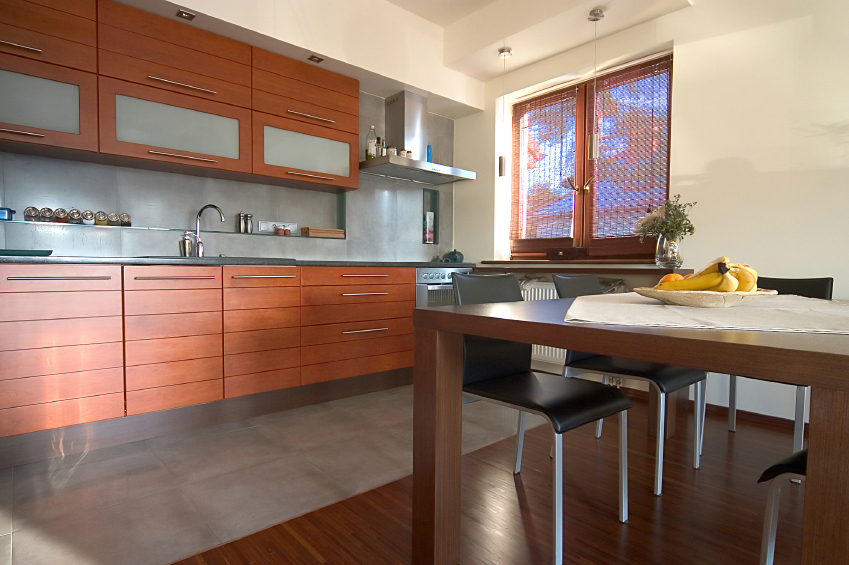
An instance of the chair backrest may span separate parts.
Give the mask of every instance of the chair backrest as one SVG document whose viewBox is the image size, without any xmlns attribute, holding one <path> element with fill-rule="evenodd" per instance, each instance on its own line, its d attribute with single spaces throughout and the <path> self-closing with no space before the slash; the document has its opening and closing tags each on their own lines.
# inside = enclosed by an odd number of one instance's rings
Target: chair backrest
<svg viewBox="0 0 849 565">
<path fill-rule="evenodd" d="M 559 298 L 571 298 L 586 295 L 602 294 L 602 289 L 597 276 L 593 274 L 577 275 L 565 275 L 553 274 L 552 279 Z"/>
<path fill-rule="evenodd" d="M 580 296 L 601 294 L 602 290 L 597 276 L 593 274 L 581 275 L 564 275 L 552 274 L 552 279 L 559 298 L 574 298 Z M 566 351 L 565 361 L 566 365 L 595 356 L 594 354 L 571 350 Z"/>
<path fill-rule="evenodd" d="M 463 385 L 504 376 L 530 371 L 532 345 L 471 335 L 465 335 L 464 342 Z M 512 274 L 492 275 L 454 274 L 453 281 L 455 304 L 462 305 L 523 301 L 518 279 Z"/>
<path fill-rule="evenodd" d="M 761 277 L 759 275 L 757 283 L 759 288 L 776 290 L 780 294 L 792 294 L 805 297 L 832 300 L 833 278 L 829 277 L 821 278 L 783 278 Z"/>
</svg>

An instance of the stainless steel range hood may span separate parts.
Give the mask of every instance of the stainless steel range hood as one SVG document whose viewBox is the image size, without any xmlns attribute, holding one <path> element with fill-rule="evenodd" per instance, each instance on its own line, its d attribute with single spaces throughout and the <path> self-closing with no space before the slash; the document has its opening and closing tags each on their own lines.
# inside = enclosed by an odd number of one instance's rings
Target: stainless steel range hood
<svg viewBox="0 0 849 565">
<path fill-rule="evenodd" d="M 476 179 L 476 173 L 454 167 L 427 162 L 426 155 L 428 142 L 427 119 L 427 98 L 407 91 L 403 91 L 385 99 L 385 133 L 387 145 L 413 152 L 413 158 L 397 156 L 385 156 L 359 162 L 359 171 L 363 173 L 434 185 Z"/>
</svg>

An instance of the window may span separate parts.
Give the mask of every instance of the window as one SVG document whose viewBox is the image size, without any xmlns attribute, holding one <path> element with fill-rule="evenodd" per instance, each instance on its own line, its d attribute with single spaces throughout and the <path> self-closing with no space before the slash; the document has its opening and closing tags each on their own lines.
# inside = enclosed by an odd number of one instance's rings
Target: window
<svg viewBox="0 0 849 565">
<path fill-rule="evenodd" d="M 513 106 L 513 168 L 511 224 L 511 259 L 545 258 L 546 250 L 579 247 L 587 248 L 590 257 L 652 257 L 654 252 L 652 242 L 641 244 L 633 232 L 634 223 L 651 208 L 664 204 L 668 194 L 671 55 L 599 76 L 596 80 L 596 94 L 591 80 L 520 102 Z M 599 160 L 587 160 L 588 139 L 595 123 L 599 136 Z"/>
</svg>

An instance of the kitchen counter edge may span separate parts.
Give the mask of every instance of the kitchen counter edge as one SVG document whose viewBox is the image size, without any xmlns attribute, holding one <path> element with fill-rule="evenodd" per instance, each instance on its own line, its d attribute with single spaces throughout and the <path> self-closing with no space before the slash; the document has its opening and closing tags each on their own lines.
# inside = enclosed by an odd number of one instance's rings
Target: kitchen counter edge
<svg viewBox="0 0 849 565">
<path fill-rule="evenodd" d="M 72 257 L 56 256 L 44 257 L 22 256 L 1 256 L 0 264 L 84 264 L 107 265 L 165 265 L 198 266 L 322 266 L 355 267 L 430 267 L 475 268 L 475 263 L 415 262 L 361 261 L 311 261 L 269 258 L 239 257 L 170 258 L 166 257 Z"/>
</svg>

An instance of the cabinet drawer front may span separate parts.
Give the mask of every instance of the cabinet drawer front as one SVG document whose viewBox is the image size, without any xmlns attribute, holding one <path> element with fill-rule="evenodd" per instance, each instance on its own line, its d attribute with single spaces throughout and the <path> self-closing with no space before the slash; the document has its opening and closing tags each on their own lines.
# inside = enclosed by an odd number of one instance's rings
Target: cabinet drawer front
<svg viewBox="0 0 849 565">
<path fill-rule="evenodd" d="M 43 292 L 121 290 L 120 266 L 57 265 L 16 264 L 0 265 L 0 292 L 6 293 L 15 292 Z"/>
<path fill-rule="evenodd" d="M 163 41 L 247 65 L 251 65 L 251 47 L 244 43 L 196 28 L 182 21 L 175 21 L 108 0 L 100 0 L 98 19 L 101 23 Z"/>
<path fill-rule="evenodd" d="M 131 291 L 125 292 L 125 314 L 129 316 L 140 315 L 203 312 L 221 312 L 221 291 L 216 289 L 204 289 L 202 290 L 166 290 L 144 291 Z"/>
<path fill-rule="evenodd" d="M 117 291 L 106 291 L 104 292 L 49 292 L 27 293 L 10 293 L 0 294 L 0 322 L 10 321 L 39 320 L 73 318 L 84 318 L 122 315 L 121 292 Z"/>
<path fill-rule="evenodd" d="M 224 266 L 223 271 L 223 284 L 225 288 L 260 287 L 300 286 L 300 268 L 295 266 L 265 267 Z"/>
<path fill-rule="evenodd" d="M 124 416 L 124 393 L 112 394 L 5 409 L 0 411 L 0 436 L 7 436 L 32 432 L 47 429 L 51 429 Z"/>
<path fill-rule="evenodd" d="M 251 73 L 250 66 L 170 43 L 100 23 L 98 27 L 98 45 L 100 50 L 104 50 L 186 71 L 193 72 L 244 86 L 250 87 Z"/>
<path fill-rule="evenodd" d="M 94 47 L 48 35 L 34 31 L 0 23 L 0 52 L 69 67 L 93 73 L 97 73 L 97 51 Z"/>
<path fill-rule="evenodd" d="M 125 317 L 125 337 L 126 341 L 202 335 L 221 334 L 223 329 L 222 316 L 220 312 L 208 312 L 131 316 Z"/>
<path fill-rule="evenodd" d="M 253 173 L 321 185 L 358 188 L 358 135 L 254 111 L 253 116 Z"/>
<path fill-rule="evenodd" d="M 300 345 L 300 327 L 288 328 L 270 329 L 228 333 L 224 333 L 224 355 L 297 347 Z"/>
<path fill-rule="evenodd" d="M 140 390 L 165 386 L 219 379 L 223 378 L 223 372 L 222 361 L 220 357 L 209 358 L 151 364 L 127 367 L 126 372 L 126 390 Z"/>
<path fill-rule="evenodd" d="M 224 332 L 235 332 L 276 328 L 296 327 L 300 325 L 301 316 L 299 308 L 275 308 L 269 309 L 235 310 L 224 312 Z"/>
<path fill-rule="evenodd" d="M 0 380 L 65 373 L 79 372 L 88 370 L 114 368 L 123 368 L 124 360 L 123 344 L 119 342 L 110 343 L 57 347 L 52 347 L 37 349 L 0 352 Z"/>
<path fill-rule="evenodd" d="M 251 91 L 249 87 L 197 73 L 179 69 L 107 51 L 101 49 L 97 54 L 100 74 L 145 85 L 247 108 L 251 108 Z"/>
<path fill-rule="evenodd" d="M 196 336 L 134 341 L 125 342 L 125 361 L 127 367 L 139 365 L 213 357 L 222 357 L 222 335 L 207 335 L 205 336 Z"/>
<path fill-rule="evenodd" d="M 301 327 L 301 345 L 304 346 L 352 341 L 357 340 L 367 340 L 379 337 L 413 334 L 412 317 L 372 321 L 361 321 L 357 322 Z"/>
<path fill-rule="evenodd" d="M 10 25 L 42 33 L 93 47 L 97 47 L 97 32 L 95 22 L 90 19 L 79 17 L 72 14 L 32 3 L 19 0 L 0 0 L 0 11 L 3 15 L 3 22 Z"/>
<path fill-rule="evenodd" d="M 393 353 L 412 351 L 414 347 L 414 340 L 412 334 L 405 335 L 384 337 L 303 347 L 301 351 L 301 364 L 305 366 L 315 364 Z"/>
<path fill-rule="evenodd" d="M 224 310 L 236 310 L 266 308 L 273 308 L 296 307 L 300 305 L 300 288 L 261 287 L 257 288 L 224 288 Z"/>
<path fill-rule="evenodd" d="M 0 351 L 6 351 L 75 345 L 117 342 L 123 341 L 122 317 L 112 317 L 67 319 L 57 320 L 11 322 L 0 322 Z"/>
<path fill-rule="evenodd" d="M 95 396 L 113 393 L 122 393 L 124 388 L 124 376 L 121 368 L 99 370 L 22 378 L 10 380 L 0 381 L 0 409 Z"/>
<path fill-rule="evenodd" d="M 127 391 L 126 396 L 127 416 L 215 401 L 223 399 L 223 385 L 221 380 L 206 381 L 175 385 L 136 391 Z"/>
<path fill-rule="evenodd" d="M 275 370 L 296 367 L 300 365 L 300 348 L 293 348 L 229 355 L 224 356 L 224 375 L 227 377 L 270 370 Z"/>
<path fill-rule="evenodd" d="M 252 72 L 253 78 L 253 89 L 292 99 L 317 105 L 323 107 L 340 111 L 355 116 L 359 114 L 359 94 L 353 96 L 345 94 L 326 88 L 317 87 L 293 78 L 286 77 L 259 69 L 255 67 Z"/>
<path fill-rule="evenodd" d="M 301 317 L 303 326 L 323 324 L 332 324 L 361 321 L 411 317 L 415 306 L 415 301 L 342 305 L 306 306 L 301 308 Z"/>
<path fill-rule="evenodd" d="M 247 109 L 178 93 L 100 76 L 99 83 L 100 152 L 104 153 L 134 157 L 183 165 L 251 173 L 251 112 Z"/>
<path fill-rule="evenodd" d="M 339 130 L 355 134 L 359 134 L 359 117 L 337 110 L 320 106 L 310 103 L 265 92 L 261 90 L 252 90 L 252 108 L 256 111 L 280 116 L 332 129 Z"/>
<path fill-rule="evenodd" d="M 124 271 L 124 289 L 128 291 L 141 290 L 187 289 L 188 290 L 221 288 L 221 267 L 169 266 L 125 266 Z"/>
<path fill-rule="evenodd" d="M 303 287 L 301 295 L 301 305 L 306 306 L 329 304 L 349 304 L 379 302 L 410 301 L 415 301 L 415 285 L 402 284 L 404 285 L 368 285 L 334 286 L 323 286 Z"/>
<path fill-rule="evenodd" d="M 302 286 L 329 285 L 367 285 L 378 284 L 382 285 L 410 283 L 415 285 L 415 269 L 410 267 L 302 267 Z"/>
<path fill-rule="evenodd" d="M 359 81 L 330 71 L 255 47 L 253 47 L 253 58 L 252 63 L 254 67 L 276 74 L 296 79 L 310 84 L 339 92 L 354 97 L 359 97 Z"/>
<path fill-rule="evenodd" d="M 413 351 L 394 353 L 327 363 L 311 365 L 301 367 L 301 381 L 303 385 L 341 379 L 361 375 L 413 366 Z"/>
<path fill-rule="evenodd" d="M 293 387 L 300 385 L 300 370 L 297 366 L 293 368 L 229 377 L 224 378 L 224 390 L 225 398 L 230 398 Z"/>
<path fill-rule="evenodd" d="M 29 0 L 30 2 L 85 18 L 91 20 L 96 20 L 97 14 L 97 4 L 96 0 Z"/>
</svg>

